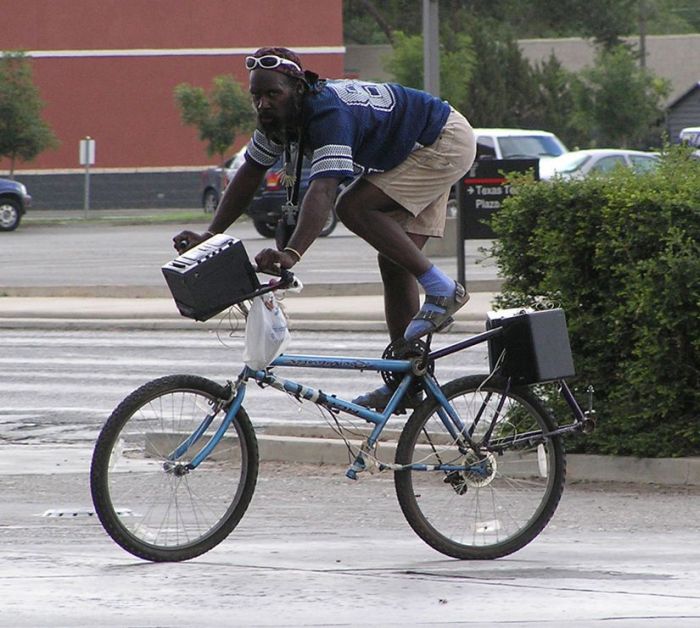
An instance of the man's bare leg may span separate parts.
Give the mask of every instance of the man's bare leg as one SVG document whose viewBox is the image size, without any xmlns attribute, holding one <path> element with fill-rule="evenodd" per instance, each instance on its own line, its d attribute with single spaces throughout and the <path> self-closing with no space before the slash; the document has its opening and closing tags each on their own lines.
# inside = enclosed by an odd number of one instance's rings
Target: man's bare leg
<svg viewBox="0 0 700 628">
<path fill-rule="evenodd" d="M 409 323 L 419 310 L 420 306 L 420 297 L 418 285 L 415 276 L 380 253 L 378 257 L 378 263 L 384 287 L 384 303 L 385 317 L 391 341 L 394 341 L 402 337 Z M 420 250 L 427 240 L 427 236 L 412 234 L 408 235 Z"/>
</svg>

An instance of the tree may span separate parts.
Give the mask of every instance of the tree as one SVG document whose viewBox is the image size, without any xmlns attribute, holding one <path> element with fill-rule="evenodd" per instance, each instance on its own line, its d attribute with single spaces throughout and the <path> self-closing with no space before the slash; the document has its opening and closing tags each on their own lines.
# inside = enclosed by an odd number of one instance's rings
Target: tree
<svg viewBox="0 0 700 628">
<path fill-rule="evenodd" d="M 639 67 L 634 52 L 625 46 L 618 46 L 612 49 L 599 51 L 594 66 L 579 73 L 579 80 L 576 90 L 576 108 L 574 116 L 575 124 L 589 135 L 592 145 L 604 147 L 611 146 L 622 148 L 645 148 L 652 142 L 660 140 L 660 129 L 663 118 L 663 100 L 668 92 L 668 83 Z"/>
<path fill-rule="evenodd" d="M 440 53 L 440 97 L 448 101 L 458 110 L 462 110 L 467 101 L 469 80 L 475 64 L 475 58 L 469 37 L 465 34 L 448 33 L 442 35 Z M 423 89 L 423 37 L 418 35 L 409 36 L 396 30 L 393 34 L 394 44 L 394 51 L 387 63 L 387 68 L 394 76 L 396 81 L 406 86 Z"/>
<path fill-rule="evenodd" d="M 34 84 L 30 64 L 23 52 L 5 52 L 0 55 L 0 157 L 8 157 L 10 161 L 10 176 L 13 177 L 17 160 L 30 161 L 46 149 L 56 147 L 58 142 L 50 127 L 40 116 L 43 105 L 38 90 Z"/>
<path fill-rule="evenodd" d="M 517 44 L 507 29 L 495 30 L 475 23 L 471 33 L 476 59 L 475 68 L 468 87 L 468 99 L 461 111 L 478 127 L 499 126 L 527 127 L 532 125 L 537 112 L 537 88 L 529 62 L 523 56 Z"/>
<path fill-rule="evenodd" d="M 575 103 L 573 87 L 576 83 L 576 74 L 565 70 L 553 53 L 548 60 L 535 66 L 533 70 L 533 79 L 536 86 L 536 103 L 531 121 L 533 128 L 543 128 L 555 133 L 570 148 L 577 146 L 584 140 L 577 131 L 572 121 L 576 103 Z"/>
<path fill-rule="evenodd" d="M 218 155 L 221 161 L 234 142 L 239 133 L 249 131 L 254 128 L 255 116 L 248 95 L 239 84 L 229 75 L 222 75 L 213 78 L 213 87 L 208 95 L 203 88 L 183 83 L 176 86 L 174 93 L 176 102 L 180 109 L 183 122 L 187 125 L 196 127 L 199 132 L 199 138 L 207 143 L 207 155 Z"/>
</svg>

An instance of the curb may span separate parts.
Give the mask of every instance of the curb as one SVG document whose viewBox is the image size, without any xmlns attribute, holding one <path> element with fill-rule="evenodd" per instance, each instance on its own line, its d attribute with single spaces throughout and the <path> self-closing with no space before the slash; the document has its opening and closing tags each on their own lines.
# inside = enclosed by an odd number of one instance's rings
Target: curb
<svg viewBox="0 0 700 628">
<path fill-rule="evenodd" d="M 110 330 L 157 331 L 181 330 L 185 331 L 216 330 L 223 324 L 217 319 L 203 323 L 199 323 L 188 319 L 112 318 L 73 318 L 51 317 L 0 317 L 0 329 L 56 330 L 57 329 L 69 331 L 85 330 L 102 331 Z M 289 321 L 290 332 L 300 331 L 359 332 L 385 332 L 387 328 L 384 320 L 376 319 L 311 319 L 295 317 Z M 457 333 L 478 333 L 484 331 L 484 318 L 471 320 L 457 321 L 447 331 Z M 240 328 L 243 332 L 244 322 L 240 321 Z"/>
<path fill-rule="evenodd" d="M 679 459 L 667 458 L 655 459 L 578 454 L 566 454 L 567 470 L 566 476 L 568 482 L 608 482 L 685 487 L 700 487 L 700 458 L 683 458 Z M 324 465 L 350 465 L 349 454 L 345 442 L 338 438 L 332 438 L 259 433 L 256 427 L 261 462 L 277 462 Z M 379 449 L 382 459 L 394 461 L 397 440 L 380 441 Z M 347 439 L 355 446 L 359 447 L 361 440 Z"/>
<path fill-rule="evenodd" d="M 97 285 L 73 286 L 52 286 L 36 286 L 24 287 L 0 286 L 0 296 L 5 297 L 32 298 L 119 298 L 142 299 L 173 299 L 167 286 Z M 383 296 L 383 284 L 376 282 L 359 282 L 361 283 L 305 284 L 302 292 L 294 297 L 300 299 L 326 297 Z M 476 279 L 467 282 L 467 289 L 472 295 L 478 293 L 499 293 L 503 285 L 503 279 Z"/>
</svg>

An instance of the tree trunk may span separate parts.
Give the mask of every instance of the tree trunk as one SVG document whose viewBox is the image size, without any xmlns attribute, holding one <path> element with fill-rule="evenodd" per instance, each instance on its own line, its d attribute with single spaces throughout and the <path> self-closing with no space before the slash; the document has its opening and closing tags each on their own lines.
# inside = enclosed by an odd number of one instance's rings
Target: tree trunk
<svg viewBox="0 0 700 628">
<path fill-rule="evenodd" d="M 393 29 L 371 0 L 359 0 L 360 3 L 374 19 L 379 27 L 385 35 L 390 44 L 393 46 L 394 42 L 393 35 Z"/>
</svg>

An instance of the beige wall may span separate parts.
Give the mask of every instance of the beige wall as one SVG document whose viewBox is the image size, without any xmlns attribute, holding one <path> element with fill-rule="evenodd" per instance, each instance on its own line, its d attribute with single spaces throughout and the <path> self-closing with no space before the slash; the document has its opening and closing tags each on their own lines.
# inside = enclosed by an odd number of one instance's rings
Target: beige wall
<svg viewBox="0 0 700 628">
<path fill-rule="evenodd" d="M 646 41 L 647 55 L 647 67 L 655 74 L 670 81 L 671 89 L 667 102 L 670 103 L 683 94 L 700 80 L 700 34 L 685 35 L 649 36 Z M 545 61 L 553 53 L 566 69 L 577 71 L 594 63 L 595 49 L 590 41 L 578 38 L 567 39 L 542 39 L 520 40 L 519 44 L 524 56 L 532 63 Z M 629 42 L 638 44 L 638 38 L 630 38 Z"/>
<path fill-rule="evenodd" d="M 668 79 L 671 83 L 671 92 L 668 99 L 669 103 L 684 93 L 700 80 L 700 34 L 685 35 L 653 36 L 647 37 L 647 66 L 658 76 Z M 579 38 L 567 38 L 565 39 L 536 39 L 520 40 L 519 44 L 524 55 L 531 63 L 543 62 L 553 52 L 564 67 L 572 71 L 577 71 L 594 63 L 595 49 L 590 41 Z M 369 80 L 390 80 L 390 77 L 383 67 L 383 59 L 391 53 L 391 46 L 346 46 L 345 67 L 346 74 Z M 631 39 L 631 43 L 638 43 L 638 39 Z"/>
</svg>

